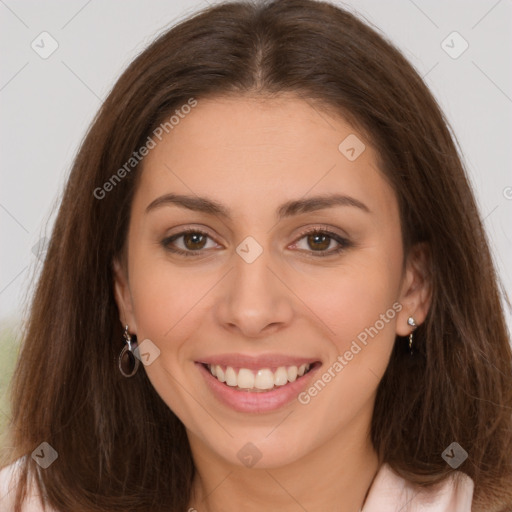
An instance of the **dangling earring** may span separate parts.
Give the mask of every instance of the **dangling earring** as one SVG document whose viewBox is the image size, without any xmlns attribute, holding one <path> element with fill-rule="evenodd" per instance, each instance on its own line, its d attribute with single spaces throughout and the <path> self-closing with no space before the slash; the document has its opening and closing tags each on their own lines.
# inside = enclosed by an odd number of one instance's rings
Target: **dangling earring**
<svg viewBox="0 0 512 512">
<path fill-rule="evenodd" d="M 413 328 L 410 334 L 409 335 L 409 348 L 411 356 L 413 354 L 412 350 L 413 336 L 413 332 L 416 328 L 417 326 L 413 317 L 411 315 L 408 319 L 407 323 Z"/>
<path fill-rule="evenodd" d="M 128 331 L 128 327 L 126 324 L 123 336 L 126 340 L 126 344 L 119 355 L 118 362 L 119 369 L 122 375 L 127 378 L 131 377 L 135 375 L 138 369 L 140 362 L 138 358 L 134 355 L 133 351 L 136 347 L 136 340 L 134 343 L 135 346 L 132 346 L 132 338 Z"/>
</svg>

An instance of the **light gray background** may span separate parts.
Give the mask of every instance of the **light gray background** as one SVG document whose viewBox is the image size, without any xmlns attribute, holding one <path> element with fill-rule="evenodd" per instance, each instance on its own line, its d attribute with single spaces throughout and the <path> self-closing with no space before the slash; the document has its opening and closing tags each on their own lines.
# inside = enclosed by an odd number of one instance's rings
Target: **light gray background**
<svg viewBox="0 0 512 512">
<path fill-rule="evenodd" d="M 76 152 L 90 122 L 121 72 L 160 32 L 213 0 L 150 1 L 132 0 L 122 2 L 113 0 L 45 1 L 0 0 L 0 113 L 1 144 L 0 227 L 0 322 L 24 317 L 23 300 L 30 291 L 41 265 L 33 246 L 50 234 L 58 200 Z M 511 58 L 512 0 L 392 0 L 354 0 L 336 3 L 357 13 L 378 28 L 397 45 L 425 79 L 444 111 L 460 144 L 466 168 L 473 184 L 501 277 L 508 293 L 512 290 L 512 175 L 511 171 L 512 117 Z M 42 59 L 30 45 L 44 30 L 58 42 L 59 47 L 48 59 Z M 457 59 L 449 57 L 441 43 L 456 30 L 470 45 Z M 445 44 L 461 49 L 461 40 L 449 40 Z M 512 326 L 511 313 L 507 311 L 507 323 Z"/>
</svg>

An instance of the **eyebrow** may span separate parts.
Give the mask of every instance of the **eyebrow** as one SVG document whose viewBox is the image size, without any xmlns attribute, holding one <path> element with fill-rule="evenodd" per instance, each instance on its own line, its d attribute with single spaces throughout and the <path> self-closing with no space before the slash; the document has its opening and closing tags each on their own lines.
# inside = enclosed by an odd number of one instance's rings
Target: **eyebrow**
<svg viewBox="0 0 512 512">
<path fill-rule="evenodd" d="M 327 195 L 321 195 L 295 200 L 291 200 L 282 204 L 277 210 L 276 215 L 279 220 L 284 218 L 328 208 L 343 206 L 355 207 L 366 213 L 371 213 L 370 209 L 362 202 L 350 196 L 337 194 L 331 194 Z M 225 206 L 211 199 L 204 197 L 183 195 L 170 193 L 159 197 L 152 201 L 146 208 L 145 213 L 167 205 L 176 205 L 190 210 L 218 216 L 228 220 L 232 220 L 232 214 Z"/>
</svg>

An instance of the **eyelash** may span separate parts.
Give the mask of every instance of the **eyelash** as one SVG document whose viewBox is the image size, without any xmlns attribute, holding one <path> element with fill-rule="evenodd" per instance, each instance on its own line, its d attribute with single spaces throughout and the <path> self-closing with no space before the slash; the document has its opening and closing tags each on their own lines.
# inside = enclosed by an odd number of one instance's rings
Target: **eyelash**
<svg viewBox="0 0 512 512">
<path fill-rule="evenodd" d="M 306 236 L 310 235 L 321 234 L 325 235 L 334 240 L 339 244 L 339 247 L 333 250 L 327 251 L 308 251 L 310 256 L 317 257 L 323 257 L 335 255 L 353 246 L 352 242 L 325 228 L 312 228 L 301 233 L 294 244 L 296 243 Z M 208 233 L 198 229 L 193 229 L 191 228 L 166 238 L 161 243 L 162 245 L 167 251 L 187 257 L 192 256 L 192 257 L 200 255 L 203 250 L 202 249 L 195 251 L 185 251 L 181 249 L 173 248 L 169 244 L 187 234 L 199 234 L 211 238 Z"/>
</svg>

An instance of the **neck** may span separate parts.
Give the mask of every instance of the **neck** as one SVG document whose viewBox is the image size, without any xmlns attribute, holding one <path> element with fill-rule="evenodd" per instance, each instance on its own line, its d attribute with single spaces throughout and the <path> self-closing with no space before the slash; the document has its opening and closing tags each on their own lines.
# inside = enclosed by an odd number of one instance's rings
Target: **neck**
<svg viewBox="0 0 512 512">
<path fill-rule="evenodd" d="M 189 438 L 196 468 L 196 477 L 194 481 L 192 496 L 189 507 L 200 512 L 233 512 L 241 510 L 248 512 L 258 512 L 262 510 L 280 510 L 280 512 L 295 512 L 301 508 L 310 512 L 360 512 L 371 484 L 380 466 L 378 457 L 370 441 L 367 422 L 356 421 L 325 443 L 302 457 L 284 466 L 269 468 L 247 468 L 227 461 L 214 452 L 206 448 L 199 439 L 189 432 Z"/>
</svg>

